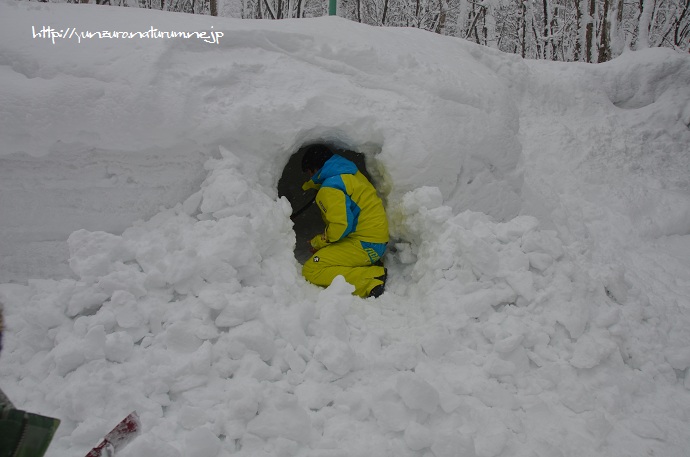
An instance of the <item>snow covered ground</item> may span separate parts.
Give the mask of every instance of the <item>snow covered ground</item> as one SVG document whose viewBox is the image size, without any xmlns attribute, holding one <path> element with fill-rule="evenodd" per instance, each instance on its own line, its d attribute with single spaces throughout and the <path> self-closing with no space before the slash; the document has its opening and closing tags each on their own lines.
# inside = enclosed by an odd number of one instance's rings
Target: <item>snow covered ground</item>
<svg viewBox="0 0 690 457">
<path fill-rule="evenodd" d="M 138 410 L 144 431 L 120 456 L 409 456 L 430 457 L 687 456 L 690 437 L 690 57 L 664 49 L 626 53 L 611 63 L 596 65 L 532 62 L 459 40 L 410 29 L 373 28 L 334 18 L 263 22 L 192 16 L 133 9 L 2 1 L 0 7 L 0 295 L 7 323 L 0 366 L 0 386 L 18 407 L 62 419 L 48 456 L 83 455 L 128 412 Z M 277 183 L 290 156 L 305 143 L 322 139 L 365 154 L 369 171 L 386 201 L 394 240 L 388 255 L 389 285 L 382 298 L 363 300 L 350 295 L 352 287 L 339 279 L 325 291 L 304 282 L 299 271 L 289 201 L 278 197 Z M 146 32 L 152 30 L 206 32 L 206 38 L 86 38 L 85 31 Z M 65 36 L 45 39 L 49 27 Z"/>
</svg>

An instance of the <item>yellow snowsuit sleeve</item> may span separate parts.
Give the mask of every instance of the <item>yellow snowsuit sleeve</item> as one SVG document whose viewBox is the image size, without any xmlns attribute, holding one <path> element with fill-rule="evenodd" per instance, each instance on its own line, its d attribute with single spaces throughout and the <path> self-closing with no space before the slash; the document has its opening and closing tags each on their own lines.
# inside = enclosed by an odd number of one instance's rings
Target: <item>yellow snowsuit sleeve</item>
<svg viewBox="0 0 690 457">
<path fill-rule="evenodd" d="M 305 182 L 302 186 L 302 190 L 306 191 L 309 190 L 314 189 L 318 189 L 322 186 L 319 184 L 314 183 L 314 181 L 310 179 L 309 181 Z"/>
<path fill-rule="evenodd" d="M 346 197 L 344 193 L 337 189 L 329 187 L 322 187 L 319 191 L 317 195 L 316 201 L 320 208 L 322 217 L 326 226 L 325 231 L 326 241 L 330 243 L 337 241 L 344 237 L 348 233 L 348 218 Z"/>
<path fill-rule="evenodd" d="M 310 240 L 311 247 L 312 246 L 315 250 L 319 250 L 321 249 L 329 244 L 326 240 L 324 234 L 319 234 Z"/>
<path fill-rule="evenodd" d="M 316 201 L 321 213 L 322 218 L 325 224 L 325 230 L 323 235 L 319 234 L 311 240 L 311 245 L 317 250 L 322 248 L 329 244 L 337 241 L 344 237 L 348 233 L 348 218 L 346 197 L 344 193 L 338 189 L 327 187 L 322 187 L 317 194 Z"/>
</svg>

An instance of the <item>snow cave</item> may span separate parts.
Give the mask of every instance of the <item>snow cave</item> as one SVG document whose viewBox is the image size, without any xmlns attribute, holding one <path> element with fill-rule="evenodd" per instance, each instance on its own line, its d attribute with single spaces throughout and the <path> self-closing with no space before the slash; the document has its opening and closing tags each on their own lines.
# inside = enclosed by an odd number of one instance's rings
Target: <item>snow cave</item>
<svg viewBox="0 0 690 457">
<path fill-rule="evenodd" d="M 302 186 L 308 179 L 307 175 L 301 170 L 301 162 L 305 150 L 308 145 L 304 145 L 292 154 L 284 168 L 278 183 L 278 190 L 279 196 L 287 198 L 292 207 L 292 218 L 296 236 L 295 257 L 300 263 L 304 263 L 311 256 L 307 243 L 315 234 L 323 231 L 324 226 L 317 206 L 313 204 L 317 190 L 302 191 Z M 334 152 L 354 162 L 358 168 L 377 189 L 376 183 L 367 170 L 366 165 L 365 155 L 362 153 L 329 145 Z"/>
</svg>

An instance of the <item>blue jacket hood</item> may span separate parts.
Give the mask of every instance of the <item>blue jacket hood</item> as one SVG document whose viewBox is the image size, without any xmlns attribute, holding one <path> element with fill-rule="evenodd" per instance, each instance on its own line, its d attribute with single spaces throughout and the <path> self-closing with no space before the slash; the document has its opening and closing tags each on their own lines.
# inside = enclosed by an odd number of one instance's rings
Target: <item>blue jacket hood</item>
<svg viewBox="0 0 690 457">
<path fill-rule="evenodd" d="M 339 155 L 335 154 L 325 162 L 324 166 L 303 186 L 303 189 L 312 188 L 318 188 L 329 178 L 343 174 L 356 174 L 358 170 L 357 166 L 349 160 Z"/>
<path fill-rule="evenodd" d="M 315 175 L 312 179 L 316 184 L 322 184 L 327 179 L 331 177 L 343 174 L 356 174 L 358 170 L 356 165 L 349 160 L 339 155 L 335 155 L 327 160 L 322 168 Z"/>
</svg>

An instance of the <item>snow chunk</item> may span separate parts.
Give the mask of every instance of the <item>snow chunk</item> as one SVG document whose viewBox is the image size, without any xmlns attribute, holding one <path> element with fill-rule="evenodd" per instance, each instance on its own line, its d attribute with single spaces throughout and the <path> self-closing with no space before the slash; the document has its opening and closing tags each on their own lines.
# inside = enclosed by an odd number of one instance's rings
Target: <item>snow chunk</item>
<svg viewBox="0 0 690 457">
<path fill-rule="evenodd" d="M 579 338 L 575 346 L 574 352 L 570 362 L 575 368 L 592 368 L 598 365 L 610 355 L 618 348 L 617 344 L 610 339 L 605 333 L 596 333 L 590 332 Z"/>
<path fill-rule="evenodd" d="M 116 291 L 122 290 L 130 293 L 137 298 L 143 297 L 147 294 L 145 283 L 147 276 L 136 267 L 122 268 L 112 272 L 98 280 L 98 287 L 104 292 L 110 296 Z"/>
<path fill-rule="evenodd" d="M 84 353 L 87 360 L 105 359 L 105 353 L 107 341 L 107 337 L 105 329 L 103 325 L 95 325 L 90 328 L 84 338 Z"/>
<path fill-rule="evenodd" d="M 518 216 L 505 223 L 500 223 L 496 225 L 495 230 L 496 236 L 499 241 L 506 243 L 517 239 L 539 227 L 539 222 L 535 217 L 529 216 Z"/>
<path fill-rule="evenodd" d="M 180 457 L 184 456 L 181 452 L 168 443 L 152 434 L 146 434 L 139 437 L 122 449 L 122 451 L 118 453 L 118 457 L 139 457 L 143 456 L 152 457 Z"/>
<path fill-rule="evenodd" d="M 355 287 L 347 282 L 342 275 L 337 275 L 333 280 L 330 285 L 319 293 L 319 300 L 322 302 L 327 302 L 333 300 L 337 300 L 338 297 L 350 297 L 352 293 L 355 289 Z"/>
<path fill-rule="evenodd" d="M 396 383 L 396 389 L 398 393 L 408 407 L 414 410 L 421 410 L 432 414 L 436 409 L 439 403 L 439 394 L 436 389 L 418 375 L 413 373 L 405 372 L 398 375 Z"/>
<path fill-rule="evenodd" d="M 211 296 L 211 292 L 207 291 L 203 296 L 206 303 L 218 309 L 223 309 L 215 320 L 215 324 L 220 327 L 234 327 L 256 318 L 260 309 L 260 304 L 256 297 L 246 296 L 245 298 L 244 294 L 235 294 L 231 302 L 223 294 Z"/>
<path fill-rule="evenodd" d="M 458 297 L 458 304 L 464 308 L 466 314 L 470 317 L 478 318 L 493 306 L 510 303 L 514 302 L 516 298 L 515 293 L 512 289 L 504 286 L 496 286 L 490 289 L 480 289 L 474 292 Z"/>
<path fill-rule="evenodd" d="M 67 316 L 74 317 L 86 311 L 91 311 L 96 309 L 102 305 L 111 295 L 101 292 L 97 286 L 87 286 L 83 284 L 76 284 L 74 292 L 70 298 L 67 310 Z"/>
<path fill-rule="evenodd" d="M 487 360 L 484 366 L 484 368 L 489 375 L 496 377 L 511 375 L 515 373 L 517 368 L 515 364 L 509 360 L 505 360 L 495 355 L 491 355 Z"/>
<path fill-rule="evenodd" d="M 271 438 L 281 437 L 289 439 L 305 445 L 311 441 L 311 420 L 307 411 L 300 407 L 297 401 L 297 398 L 291 395 L 283 394 L 266 402 L 260 410 L 258 415 L 247 424 L 247 431 L 258 436 L 266 439 Z"/>
<path fill-rule="evenodd" d="M 684 370 L 690 367 L 690 348 L 686 347 L 674 348 L 668 348 L 664 353 L 666 359 L 673 368 L 677 370 Z"/>
<path fill-rule="evenodd" d="M 51 352 L 53 358 L 59 375 L 64 377 L 68 373 L 74 370 L 82 365 L 86 362 L 86 358 L 84 354 L 83 342 L 79 340 L 73 339 L 58 344 Z"/>
<path fill-rule="evenodd" d="M 514 394 L 505 389 L 502 385 L 497 383 L 495 381 L 481 384 L 475 387 L 472 392 L 472 396 L 476 397 L 487 406 L 505 409 L 517 409 L 520 405 L 520 404 Z"/>
<path fill-rule="evenodd" d="M 134 329 L 142 327 L 146 324 L 146 320 L 139 310 L 136 298 L 131 293 L 124 291 L 117 291 L 113 293 L 109 305 L 114 313 L 118 325 L 123 328 L 128 329 Z"/>
<path fill-rule="evenodd" d="M 541 230 L 539 231 L 533 231 L 529 232 L 523 236 L 521 245 L 523 252 L 528 253 L 536 252 L 550 255 L 554 259 L 558 259 L 562 256 L 564 252 L 562 247 L 562 243 L 558 240 L 556 231 Z"/>
<path fill-rule="evenodd" d="M 434 187 L 423 186 L 419 188 L 407 193 L 403 196 L 402 205 L 401 207 L 404 215 L 409 216 L 420 212 L 422 209 L 427 210 L 431 210 L 440 207 L 443 203 L 443 197 L 439 188 Z"/>
<path fill-rule="evenodd" d="M 111 271 L 112 265 L 118 261 L 123 262 L 134 260 L 134 254 L 123 242 L 122 237 L 100 231 L 92 232 L 81 229 L 72 233 L 67 240 L 70 252 L 69 264 L 74 273 L 83 278 L 104 276 Z"/>
<path fill-rule="evenodd" d="M 220 451 L 221 447 L 221 443 L 217 436 L 210 430 L 204 427 L 201 427 L 187 433 L 185 437 L 185 456 L 194 457 L 216 457 Z"/>
<path fill-rule="evenodd" d="M 203 341 L 194 334 L 193 326 L 188 322 L 175 322 L 166 329 L 165 335 L 166 347 L 171 350 L 184 353 L 192 353 L 200 347 Z"/>
<path fill-rule="evenodd" d="M 460 432 L 449 434 L 444 433 L 437 437 L 431 447 L 431 450 L 435 457 L 455 457 L 459 456 L 466 457 L 476 457 L 474 441 L 471 435 Z"/>
<path fill-rule="evenodd" d="M 424 352 L 431 358 L 437 358 L 442 356 L 453 348 L 455 341 L 448 332 L 448 330 L 442 327 L 438 327 L 421 336 L 420 344 Z"/>
<path fill-rule="evenodd" d="M 273 332 L 263 323 L 258 320 L 253 320 L 233 328 L 228 331 L 228 335 L 230 339 L 242 343 L 248 349 L 254 351 L 259 354 L 260 358 L 264 361 L 270 361 L 276 353 L 276 349 Z"/>
<path fill-rule="evenodd" d="M 530 267 L 542 272 L 544 271 L 553 264 L 554 260 L 552 256 L 548 254 L 535 252 L 530 252 L 528 255 Z"/>
<path fill-rule="evenodd" d="M 349 344 L 333 336 L 329 335 L 319 340 L 314 350 L 314 358 L 320 362 L 331 372 L 339 376 L 343 376 L 349 372 L 353 367 L 355 359 L 355 354 Z"/>
<path fill-rule="evenodd" d="M 509 435 L 508 430 L 501 423 L 495 423 L 491 424 L 483 424 L 482 428 L 474 439 L 475 452 L 477 457 L 494 457 L 500 455 L 506 447 Z"/>
<path fill-rule="evenodd" d="M 559 384 L 558 389 L 561 400 L 564 405 L 579 414 L 588 411 L 594 410 L 596 406 L 596 399 L 594 395 L 585 388 L 582 384 L 578 383 L 571 379 L 564 379 Z"/>
<path fill-rule="evenodd" d="M 429 447 L 434 443 L 433 434 L 430 429 L 416 422 L 410 422 L 404 432 L 404 439 L 406 444 L 411 450 L 418 451 Z"/>
<path fill-rule="evenodd" d="M 374 402 L 371 408 L 373 414 L 376 419 L 378 424 L 383 430 L 399 432 L 405 430 L 409 422 L 408 412 L 403 404 L 398 401 L 384 399 Z"/>
<path fill-rule="evenodd" d="M 255 203 L 255 199 L 250 187 L 246 183 L 246 179 L 238 170 L 232 169 L 215 169 L 207 180 L 203 192 L 203 200 L 200 207 L 201 211 L 205 213 L 211 213 L 217 218 L 222 218 L 230 216 L 247 216 L 253 213 Z"/>
<path fill-rule="evenodd" d="M 494 343 L 494 350 L 499 353 L 504 354 L 508 354 L 512 352 L 516 349 L 521 346 L 524 340 L 524 335 L 510 335 L 502 338 Z"/>
<path fill-rule="evenodd" d="M 320 315 L 318 321 L 321 333 L 325 335 L 331 335 L 342 341 L 347 342 L 350 336 L 348 326 L 345 320 L 345 314 L 354 300 L 352 293 L 355 287 L 347 283 L 343 277 L 338 275 L 330 286 L 319 294 L 319 302 L 323 304 L 319 311 Z"/>
<path fill-rule="evenodd" d="M 134 350 L 134 341 L 132 337 L 129 333 L 120 331 L 106 335 L 105 350 L 105 355 L 108 360 L 115 362 L 124 362 L 130 357 Z"/>
<path fill-rule="evenodd" d="M 257 392 L 253 387 L 252 383 L 246 382 L 232 383 L 227 390 L 225 396 L 228 400 L 225 408 L 228 413 L 228 418 L 234 421 L 238 421 L 244 424 L 256 417 L 259 409 L 259 397 Z"/>
<path fill-rule="evenodd" d="M 461 254 L 466 258 L 478 276 L 485 276 L 488 278 L 496 278 L 500 266 L 499 255 L 497 251 L 494 247 L 477 236 L 473 233 L 468 231 L 452 231 L 459 244 Z"/>
<path fill-rule="evenodd" d="M 640 418 L 635 418 L 624 421 L 624 422 L 628 423 L 632 432 L 636 435 L 642 438 L 664 441 L 667 439 L 668 433 L 657 421 Z"/>
<path fill-rule="evenodd" d="M 308 408 L 308 409 L 316 411 L 330 405 L 342 390 L 341 388 L 333 384 L 326 384 L 310 381 L 306 381 L 295 388 L 295 393 L 299 399 L 300 403 Z"/>
<path fill-rule="evenodd" d="M 506 281 L 519 297 L 518 305 L 521 306 L 525 305 L 534 300 L 535 294 L 533 277 L 531 272 L 522 270 L 524 271 L 512 272 L 505 277 Z"/>
</svg>

